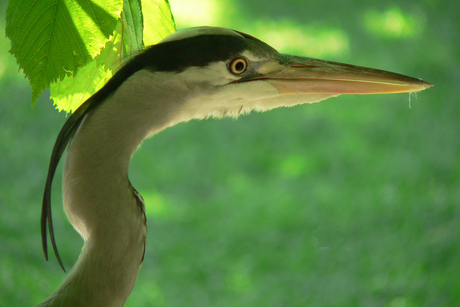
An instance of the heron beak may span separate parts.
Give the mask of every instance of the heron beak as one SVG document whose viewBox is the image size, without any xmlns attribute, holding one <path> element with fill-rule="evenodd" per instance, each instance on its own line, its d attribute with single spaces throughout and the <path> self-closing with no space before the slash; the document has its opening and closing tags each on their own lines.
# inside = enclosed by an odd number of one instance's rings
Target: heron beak
<svg viewBox="0 0 460 307">
<path fill-rule="evenodd" d="M 280 54 L 277 59 L 278 62 L 267 63 L 260 67 L 259 72 L 263 75 L 259 78 L 267 81 L 277 88 L 280 94 L 329 94 L 333 95 L 346 94 L 383 94 L 413 92 L 420 91 L 432 86 L 432 84 L 419 79 L 399 74 L 381 70 L 358 66 L 303 57 Z"/>
</svg>

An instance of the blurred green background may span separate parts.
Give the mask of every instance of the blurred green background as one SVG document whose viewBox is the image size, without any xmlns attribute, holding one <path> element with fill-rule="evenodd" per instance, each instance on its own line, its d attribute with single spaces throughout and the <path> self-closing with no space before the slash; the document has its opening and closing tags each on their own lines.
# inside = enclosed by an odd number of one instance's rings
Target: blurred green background
<svg viewBox="0 0 460 307">
<path fill-rule="evenodd" d="M 216 0 L 212 1 L 170 0 L 178 28 L 199 25 L 216 25 L 234 28 L 256 36 L 284 52 L 373 67 L 402 73 L 434 83 L 435 87 L 412 96 L 410 109 L 408 95 L 342 96 L 316 104 L 252 114 L 238 119 L 195 121 L 173 127 L 148 140 L 135 155 L 130 166 L 130 180 L 146 200 L 149 232 L 146 255 L 138 281 L 125 306 L 460 306 L 460 175 L 459 150 L 460 114 L 458 93 L 460 82 L 459 4 L 455 1 L 324 1 Z M 51 294 L 66 277 L 52 255 L 50 263 L 45 262 L 42 254 L 39 224 L 42 195 L 50 153 L 58 132 L 66 117 L 54 110 L 48 93 L 44 93 L 34 108 L 30 107 L 30 89 L 9 51 L 9 40 L 0 35 L 0 306 L 33 306 Z M 67 221 L 61 205 L 61 166 L 53 186 L 53 210 L 58 246 L 66 268 L 71 270 L 83 243 Z M 1 2 L 1 24 L 3 34 L 5 4 Z"/>
</svg>

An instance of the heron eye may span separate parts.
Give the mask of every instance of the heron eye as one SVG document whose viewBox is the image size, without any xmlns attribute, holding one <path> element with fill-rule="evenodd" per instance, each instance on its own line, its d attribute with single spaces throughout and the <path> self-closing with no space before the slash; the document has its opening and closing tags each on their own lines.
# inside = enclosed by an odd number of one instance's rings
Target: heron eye
<svg viewBox="0 0 460 307">
<path fill-rule="evenodd" d="M 236 75 L 239 75 L 243 73 L 247 70 L 248 64 L 246 59 L 244 58 L 238 57 L 240 58 L 236 58 L 230 63 L 229 68 L 230 72 Z"/>
</svg>

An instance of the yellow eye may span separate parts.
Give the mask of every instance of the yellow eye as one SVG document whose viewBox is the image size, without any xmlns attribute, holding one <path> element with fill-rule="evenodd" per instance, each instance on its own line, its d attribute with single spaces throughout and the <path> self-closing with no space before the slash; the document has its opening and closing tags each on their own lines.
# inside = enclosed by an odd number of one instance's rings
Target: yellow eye
<svg viewBox="0 0 460 307">
<path fill-rule="evenodd" d="M 247 70 L 248 64 L 246 59 L 241 57 L 240 57 L 233 59 L 229 66 L 229 68 L 230 72 L 236 75 L 239 75 L 243 73 Z"/>
</svg>

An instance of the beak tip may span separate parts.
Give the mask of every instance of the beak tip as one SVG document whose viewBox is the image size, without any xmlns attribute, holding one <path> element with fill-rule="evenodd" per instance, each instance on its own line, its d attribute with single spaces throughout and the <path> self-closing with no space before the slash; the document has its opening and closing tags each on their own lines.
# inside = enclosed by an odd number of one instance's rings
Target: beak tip
<svg viewBox="0 0 460 307">
<path fill-rule="evenodd" d="M 434 85 L 434 84 L 424 81 L 425 83 L 426 88 L 433 87 Z"/>
<path fill-rule="evenodd" d="M 415 85 L 421 88 L 416 91 L 421 91 L 429 88 L 434 86 L 435 85 L 429 82 L 427 82 L 421 79 L 418 79 L 417 85 Z"/>
</svg>

